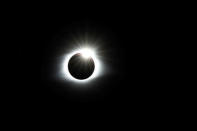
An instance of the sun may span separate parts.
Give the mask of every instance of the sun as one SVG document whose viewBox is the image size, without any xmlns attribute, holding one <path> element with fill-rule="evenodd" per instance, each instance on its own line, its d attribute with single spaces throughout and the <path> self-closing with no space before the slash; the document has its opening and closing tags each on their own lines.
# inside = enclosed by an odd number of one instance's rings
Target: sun
<svg viewBox="0 0 197 131">
<path fill-rule="evenodd" d="M 82 48 L 78 48 L 72 51 L 66 55 L 62 67 L 65 78 L 66 79 L 73 82 L 80 83 L 85 83 L 89 82 L 94 79 L 100 75 L 102 69 L 102 65 L 98 57 L 95 49 L 89 47 L 86 47 Z M 76 53 L 80 53 L 84 59 L 92 58 L 95 64 L 95 68 L 93 74 L 89 77 L 86 79 L 82 79 L 82 80 L 74 78 L 70 73 L 68 69 L 68 63 L 70 59 L 73 55 L 78 54 Z"/>
</svg>

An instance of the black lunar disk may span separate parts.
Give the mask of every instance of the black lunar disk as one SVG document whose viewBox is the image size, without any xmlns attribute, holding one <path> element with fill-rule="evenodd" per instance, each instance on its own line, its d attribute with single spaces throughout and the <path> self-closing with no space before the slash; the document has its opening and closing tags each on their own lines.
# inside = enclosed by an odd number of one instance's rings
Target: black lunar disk
<svg viewBox="0 0 197 131">
<path fill-rule="evenodd" d="M 86 79 L 92 75 L 94 71 L 95 65 L 93 60 L 92 57 L 84 58 L 81 53 L 76 53 L 78 54 L 73 55 L 70 59 L 68 63 L 68 69 L 70 73 L 74 78 L 79 79 L 81 80 Z"/>
</svg>

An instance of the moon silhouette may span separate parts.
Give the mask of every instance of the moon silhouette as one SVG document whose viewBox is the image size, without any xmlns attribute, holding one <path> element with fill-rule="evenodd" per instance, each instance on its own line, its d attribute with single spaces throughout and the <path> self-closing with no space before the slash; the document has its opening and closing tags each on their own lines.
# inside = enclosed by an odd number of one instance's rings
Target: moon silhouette
<svg viewBox="0 0 197 131">
<path fill-rule="evenodd" d="M 70 59 L 68 63 L 68 68 L 69 72 L 73 77 L 77 79 L 82 80 L 89 78 L 93 73 L 95 68 L 95 64 L 93 58 L 91 56 L 87 57 L 83 57 L 85 56 L 81 53 L 76 53 L 78 54 L 74 54 Z"/>
</svg>

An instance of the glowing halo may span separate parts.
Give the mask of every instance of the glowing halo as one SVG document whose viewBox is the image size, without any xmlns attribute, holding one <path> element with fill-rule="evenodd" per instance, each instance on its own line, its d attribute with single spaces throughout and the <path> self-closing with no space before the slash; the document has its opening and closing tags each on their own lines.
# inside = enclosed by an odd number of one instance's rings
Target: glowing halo
<svg viewBox="0 0 197 131">
<path fill-rule="evenodd" d="M 71 81 L 77 82 L 80 83 L 84 83 L 88 82 L 93 79 L 97 77 L 97 75 L 98 77 L 101 71 L 101 63 L 98 58 L 94 50 L 90 48 L 80 48 L 78 49 L 77 49 L 66 55 L 66 56 L 63 63 L 63 72 L 65 76 L 65 78 Z M 95 64 L 95 68 L 93 74 L 89 77 L 86 79 L 82 79 L 82 80 L 74 78 L 70 73 L 68 69 L 68 63 L 70 59 L 73 55 L 78 54 L 76 53 L 81 53 L 85 59 L 89 57 L 93 57 L 92 58 Z"/>
</svg>

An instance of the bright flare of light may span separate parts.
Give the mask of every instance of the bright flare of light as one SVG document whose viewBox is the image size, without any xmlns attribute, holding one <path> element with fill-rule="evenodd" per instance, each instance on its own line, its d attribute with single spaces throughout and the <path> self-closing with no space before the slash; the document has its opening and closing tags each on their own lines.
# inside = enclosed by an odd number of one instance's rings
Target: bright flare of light
<svg viewBox="0 0 197 131">
<path fill-rule="evenodd" d="M 86 48 L 82 49 L 81 48 L 80 52 L 82 56 L 82 57 L 86 59 L 91 57 L 95 55 L 94 51 L 90 49 Z"/>
<path fill-rule="evenodd" d="M 102 69 L 101 67 L 101 63 L 98 58 L 95 51 L 93 49 L 89 48 L 79 48 L 81 49 L 77 49 L 73 51 L 66 56 L 64 61 L 63 64 L 63 72 L 65 76 L 66 79 L 76 82 L 80 83 L 84 83 L 88 82 L 93 79 L 99 76 Z M 70 73 L 68 67 L 68 63 L 70 59 L 73 55 L 78 54 L 76 53 L 81 53 L 84 58 L 90 58 L 90 56 L 93 60 L 95 65 L 94 71 L 92 75 L 86 79 L 80 80 L 73 77 Z"/>
</svg>

